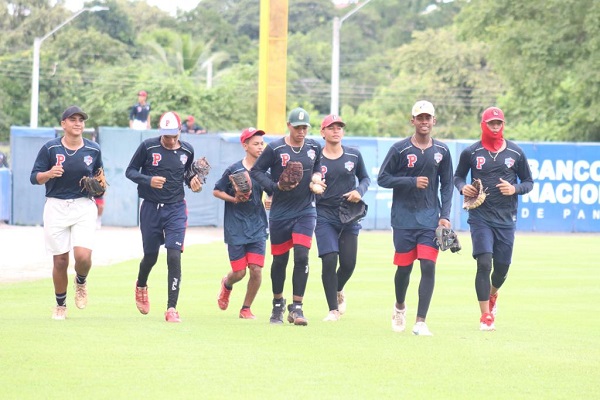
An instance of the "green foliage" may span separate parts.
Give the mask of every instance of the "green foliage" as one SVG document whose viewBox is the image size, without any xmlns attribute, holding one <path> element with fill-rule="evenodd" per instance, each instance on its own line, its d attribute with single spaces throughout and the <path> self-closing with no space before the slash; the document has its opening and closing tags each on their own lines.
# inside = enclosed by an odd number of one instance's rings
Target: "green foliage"
<svg viewBox="0 0 600 400">
<path fill-rule="evenodd" d="M 484 40 L 490 44 L 489 57 L 498 73 L 509 86 L 512 100 L 506 103 L 517 117 L 516 123 L 527 125 L 534 121 L 539 125 L 558 129 L 552 136 L 568 140 L 600 141 L 600 77 L 597 71 L 600 64 L 598 55 L 599 39 L 600 2 L 593 0 L 536 0 L 516 3 L 509 0 L 483 0 L 466 5 L 458 19 L 464 37 Z"/>
<path fill-rule="evenodd" d="M 187 33 L 196 38 L 202 41 L 212 43 L 214 49 L 229 54 L 231 63 L 239 61 L 240 55 L 253 45 L 252 40 L 247 36 L 239 34 L 225 18 L 227 14 L 224 15 L 210 8 L 203 2 L 203 6 L 195 9 L 178 17 L 177 23 L 173 28 L 183 33 Z M 254 1 L 252 6 L 255 10 L 258 6 Z M 254 35 L 258 35 L 257 31 Z"/>
<path fill-rule="evenodd" d="M 82 14 L 81 17 L 74 21 L 77 27 L 82 30 L 88 30 L 93 28 L 106 34 L 115 40 L 130 47 L 135 46 L 136 37 L 133 20 L 140 20 L 139 16 L 128 14 L 129 4 L 122 0 L 109 0 L 105 1 L 95 0 L 89 3 L 86 3 L 86 7 L 101 6 L 110 8 L 108 10 L 90 13 L 90 12 Z"/>
<path fill-rule="evenodd" d="M 418 98 L 431 99 L 438 111 L 435 135 L 446 138 L 473 138 L 479 136 L 479 114 L 492 103 L 504 108 L 512 134 L 521 139 L 600 141 L 600 2 L 592 0 L 533 0 L 521 3 L 510 0 L 444 1 L 418 0 L 372 1 L 344 21 L 340 34 L 340 105 L 344 118 L 353 120 L 349 128 L 366 135 L 397 137 L 411 132 L 409 109 Z M 95 110 L 93 123 L 127 125 L 127 111 L 135 100 L 134 93 L 141 88 L 152 89 L 151 102 L 159 109 L 166 105 L 206 116 L 212 130 L 226 126 L 239 131 L 238 121 L 255 121 L 257 89 L 255 72 L 258 59 L 260 2 L 255 0 L 202 0 L 194 10 L 173 16 L 140 0 L 93 0 L 85 6 L 100 4 L 110 7 L 109 11 L 84 13 L 45 41 L 41 49 L 39 125 L 54 126 L 63 107 L 72 103 L 84 104 Z M 28 125 L 29 117 L 32 45 L 35 37 L 41 37 L 73 15 L 60 0 L 53 6 L 45 0 L 22 0 L 18 2 L 0 2 L 0 104 L 0 141 L 7 139 L 10 125 Z M 333 18 L 351 14 L 356 4 L 337 9 L 330 0 L 297 0 L 289 3 L 287 78 L 287 103 L 309 105 L 315 116 L 329 114 L 331 100 L 331 50 Z M 207 90 L 208 66 L 212 65 L 213 88 Z"/>
<path fill-rule="evenodd" d="M 350 105 L 344 105 L 341 109 L 341 113 L 346 124 L 345 130 L 345 136 L 357 136 L 361 137 L 370 136 L 378 136 L 378 124 L 376 119 L 365 114 L 358 114 Z"/>
<path fill-rule="evenodd" d="M 484 109 L 495 103 L 495 98 L 501 94 L 502 86 L 485 60 L 486 48 L 485 44 L 476 42 L 465 43 L 458 40 L 452 28 L 414 33 L 414 37 L 412 42 L 399 48 L 393 56 L 388 85 L 379 87 L 373 100 L 362 103 L 360 110 L 378 120 L 378 136 L 403 136 L 411 133 L 405 131 L 412 128 L 409 123 L 411 106 L 418 100 L 423 99 L 431 101 L 436 108 L 437 123 L 434 130 L 437 137 L 448 138 L 462 138 L 469 137 L 473 131 L 478 136 L 478 117 Z"/>
<path fill-rule="evenodd" d="M 114 12 L 121 14 L 121 18 L 127 19 L 127 23 L 123 25 L 118 24 L 114 27 L 118 30 L 121 28 L 128 34 L 131 28 L 135 35 L 161 28 L 165 28 L 173 26 L 173 18 L 167 12 L 163 11 L 157 7 L 149 5 L 146 1 L 140 0 L 107 0 L 106 5 L 113 9 L 113 4 L 116 4 Z M 101 1 L 104 6 L 104 0 L 94 0 Z M 124 35 L 120 31 L 118 35 Z M 138 38 L 135 36 L 134 41 Z"/>
<path fill-rule="evenodd" d="M 288 82 L 287 93 L 288 103 L 293 102 L 302 103 L 302 102 L 314 104 L 318 110 L 324 113 L 328 111 L 330 106 L 330 83 L 331 70 L 330 66 L 331 52 L 330 44 L 316 40 L 323 35 L 316 31 L 306 35 L 298 33 L 290 36 L 288 40 L 288 73 L 287 78 Z M 329 65 L 329 69 L 323 67 Z M 289 110 L 294 107 L 288 107 Z"/>
<path fill-rule="evenodd" d="M 295 0 L 293 1 L 289 1 L 288 12 L 288 30 L 290 34 L 299 33 L 306 34 L 316 28 L 331 23 L 333 16 L 334 8 L 331 1 L 327 0 Z"/>
</svg>

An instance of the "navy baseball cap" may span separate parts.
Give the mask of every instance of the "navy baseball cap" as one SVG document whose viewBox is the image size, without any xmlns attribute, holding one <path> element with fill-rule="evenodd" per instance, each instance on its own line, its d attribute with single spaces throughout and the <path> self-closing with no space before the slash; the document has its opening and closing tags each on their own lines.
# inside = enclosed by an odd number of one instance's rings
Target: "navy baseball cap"
<svg viewBox="0 0 600 400">
<path fill-rule="evenodd" d="M 63 112 L 61 121 L 63 121 L 74 115 L 78 114 L 81 115 L 86 121 L 88 118 L 88 114 L 83 111 L 80 107 L 76 106 L 70 106 Z"/>
</svg>

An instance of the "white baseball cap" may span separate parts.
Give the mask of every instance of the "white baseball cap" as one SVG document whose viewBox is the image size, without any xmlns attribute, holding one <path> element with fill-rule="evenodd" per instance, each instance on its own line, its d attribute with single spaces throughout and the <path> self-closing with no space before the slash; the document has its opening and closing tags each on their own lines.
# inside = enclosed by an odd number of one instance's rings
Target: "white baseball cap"
<svg viewBox="0 0 600 400">
<path fill-rule="evenodd" d="M 435 114 L 435 109 L 432 103 L 428 101 L 422 100 L 421 101 L 417 101 L 414 105 L 412 109 L 412 116 L 414 117 L 421 114 L 428 114 L 432 116 L 436 115 Z"/>
<path fill-rule="evenodd" d="M 181 120 L 179 116 L 176 112 L 169 111 L 163 114 L 160 119 L 159 124 L 159 133 L 162 135 L 176 135 L 180 132 L 181 128 Z"/>
</svg>

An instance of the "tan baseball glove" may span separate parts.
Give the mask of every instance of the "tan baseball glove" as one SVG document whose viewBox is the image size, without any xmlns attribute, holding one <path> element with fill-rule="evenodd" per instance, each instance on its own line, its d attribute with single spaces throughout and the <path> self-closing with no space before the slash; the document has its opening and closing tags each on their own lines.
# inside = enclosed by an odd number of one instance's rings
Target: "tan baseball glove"
<svg viewBox="0 0 600 400">
<path fill-rule="evenodd" d="M 79 183 L 82 188 L 82 192 L 86 193 L 88 197 L 93 198 L 102 196 L 105 192 L 108 185 L 104 173 L 103 168 L 99 168 L 96 172 L 93 177 L 87 176 L 82 177 Z"/>
<path fill-rule="evenodd" d="M 471 210 L 476 208 L 480 206 L 485 200 L 487 195 L 484 190 L 483 185 L 480 179 L 474 179 L 471 186 L 474 186 L 478 192 L 476 196 L 464 196 L 463 201 L 463 209 L 467 210 Z"/>
</svg>

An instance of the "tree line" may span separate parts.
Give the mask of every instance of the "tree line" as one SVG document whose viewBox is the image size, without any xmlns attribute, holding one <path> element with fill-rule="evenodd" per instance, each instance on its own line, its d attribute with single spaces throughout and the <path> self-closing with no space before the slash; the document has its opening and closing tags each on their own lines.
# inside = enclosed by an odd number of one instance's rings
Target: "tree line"
<svg viewBox="0 0 600 400">
<path fill-rule="evenodd" d="M 373 0 L 345 21 L 341 30 L 340 85 L 340 113 L 348 124 L 348 135 L 391 137 L 408 135 L 411 104 L 425 98 L 436 105 L 438 122 L 434 133 L 441 138 L 478 138 L 480 113 L 491 104 L 505 109 L 508 137 L 518 140 L 551 141 L 600 141 L 600 2 L 589 0 L 453 0 Z M 258 73 L 259 0 L 201 0 L 195 9 L 172 16 L 142 1 L 114 0 L 86 2 L 85 6 L 106 5 L 110 11 L 84 13 L 42 43 L 40 63 L 39 126 L 57 126 L 62 109 L 74 103 L 82 106 L 91 116 L 88 126 L 128 126 L 128 112 L 139 90 L 147 90 L 155 115 L 167 110 L 193 115 L 212 131 L 236 131 L 256 123 Z M 0 13 L 0 123 L 0 142 L 8 139 L 10 125 L 29 125 L 33 38 L 43 36 L 72 15 L 61 1 L 37 0 L 1 1 Z M 303 106 L 316 121 L 330 111 L 332 21 L 335 16 L 342 17 L 353 8 L 336 8 L 330 0 L 289 0 L 287 95 L 288 108 Z"/>
</svg>

